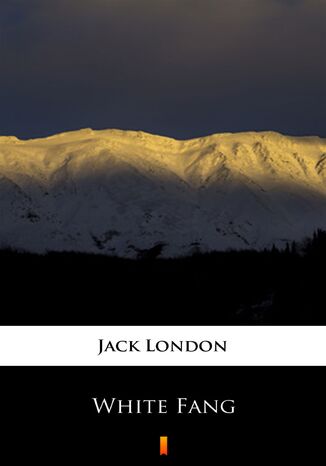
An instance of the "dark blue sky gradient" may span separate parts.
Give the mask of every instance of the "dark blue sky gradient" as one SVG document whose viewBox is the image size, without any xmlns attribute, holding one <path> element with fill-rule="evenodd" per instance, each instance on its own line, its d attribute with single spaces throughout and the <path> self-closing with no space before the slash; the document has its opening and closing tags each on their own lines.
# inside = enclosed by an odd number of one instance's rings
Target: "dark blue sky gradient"
<svg viewBox="0 0 326 466">
<path fill-rule="evenodd" d="M 232 132 L 248 130 L 275 130 L 286 134 L 326 136 L 326 27 L 326 0 L 64 0 L 2 0 L 0 14 L 0 134 L 29 138 L 85 127 L 135 129 L 182 138 L 192 137 L 218 132 Z"/>
</svg>

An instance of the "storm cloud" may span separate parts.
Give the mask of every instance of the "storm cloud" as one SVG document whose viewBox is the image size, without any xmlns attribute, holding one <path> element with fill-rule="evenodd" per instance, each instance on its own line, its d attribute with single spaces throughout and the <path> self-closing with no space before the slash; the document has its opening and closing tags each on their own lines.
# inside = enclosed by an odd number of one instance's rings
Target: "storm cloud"
<svg viewBox="0 0 326 466">
<path fill-rule="evenodd" d="M 0 134 L 13 134 L 23 137 L 32 137 L 80 127 L 140 129 L 182 138 L 224 131 L 259 130 L 275 130 L 290 134 L 318 134 L 325 137 L 326 97 L 325 34 L 326 4 L 324 0 L 31 0 L 2 0 L 0 14 Z"/>
</svg>

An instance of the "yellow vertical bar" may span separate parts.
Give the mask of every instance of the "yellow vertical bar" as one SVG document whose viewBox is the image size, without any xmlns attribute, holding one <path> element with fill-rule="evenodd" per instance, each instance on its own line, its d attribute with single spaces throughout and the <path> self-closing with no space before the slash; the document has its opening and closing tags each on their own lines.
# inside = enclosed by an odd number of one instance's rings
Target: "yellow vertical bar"
<svg viewBox="0 0 326 466">
<path fill-rule="evenodd" d="M 168 455 L 168 437 L 166 436 L 161 436 L 160 439 L 160 455 Z"/>
</svg>

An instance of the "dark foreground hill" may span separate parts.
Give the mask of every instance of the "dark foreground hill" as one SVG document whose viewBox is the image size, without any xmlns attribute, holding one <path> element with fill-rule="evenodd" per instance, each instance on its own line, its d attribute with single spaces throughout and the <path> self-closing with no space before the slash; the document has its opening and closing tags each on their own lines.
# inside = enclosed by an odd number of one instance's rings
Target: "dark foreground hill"
<svg viewBox="0 0 326 466">
<path fill-rule="evenodd" d="M 319 231 L 302 246 L 293 244 L 281 252 L 276 249 L 261 251 L 221 252 L 176 259 L 156 259 L 149 254 L 138 260 L 130 260 L 99 255 L 70 253 L 49 253 L 43 256 L 8 250 L 0 251 L 1 279 L 1 301 L 0 324 L 86 325 L 99 325 L 146 325 L 173 324 L 177 325 L 272 324 L 280 325 L 326 324 L 324 281 L 324 267 L 326 256 L 326 233 Z"/>
</svg>

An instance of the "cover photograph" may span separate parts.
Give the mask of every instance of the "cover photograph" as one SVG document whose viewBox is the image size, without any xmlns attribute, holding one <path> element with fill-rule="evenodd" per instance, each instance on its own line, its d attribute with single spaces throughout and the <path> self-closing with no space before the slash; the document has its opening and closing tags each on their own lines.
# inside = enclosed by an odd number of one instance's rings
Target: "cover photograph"
<svg viewBox="0 0 326 466">
<path fill-rule="evenodd" d="M 14 464 L 29 461 L 42 465 L 51 459 L 61 463 L 162 464 L 295 462 L 306 457 L 312 465 L 323 450 L 318 427 L 326 413 L 323 392 L 326 311 L 323 273 L 326 256 L 326 2 L 322 0 L 0 0 L 0 287 L 2 302 L 0 313 L 0 407 L 3 425 L 3 451 Z"/>
<path fill-rule="evenodd" d="M 1 286 L 3 299 L 11 303 L 12 312 L 0 312 L 0 323 L 15 325 L 165 325 L 253 325 L 258 324 L 305 325 L 325 323 L 322 265 L 325 257 L 326 239 L 325 45 L 325 1 L 319 0 L 35 0 L 1 0 L 0 229 Z"/>
</svg>

